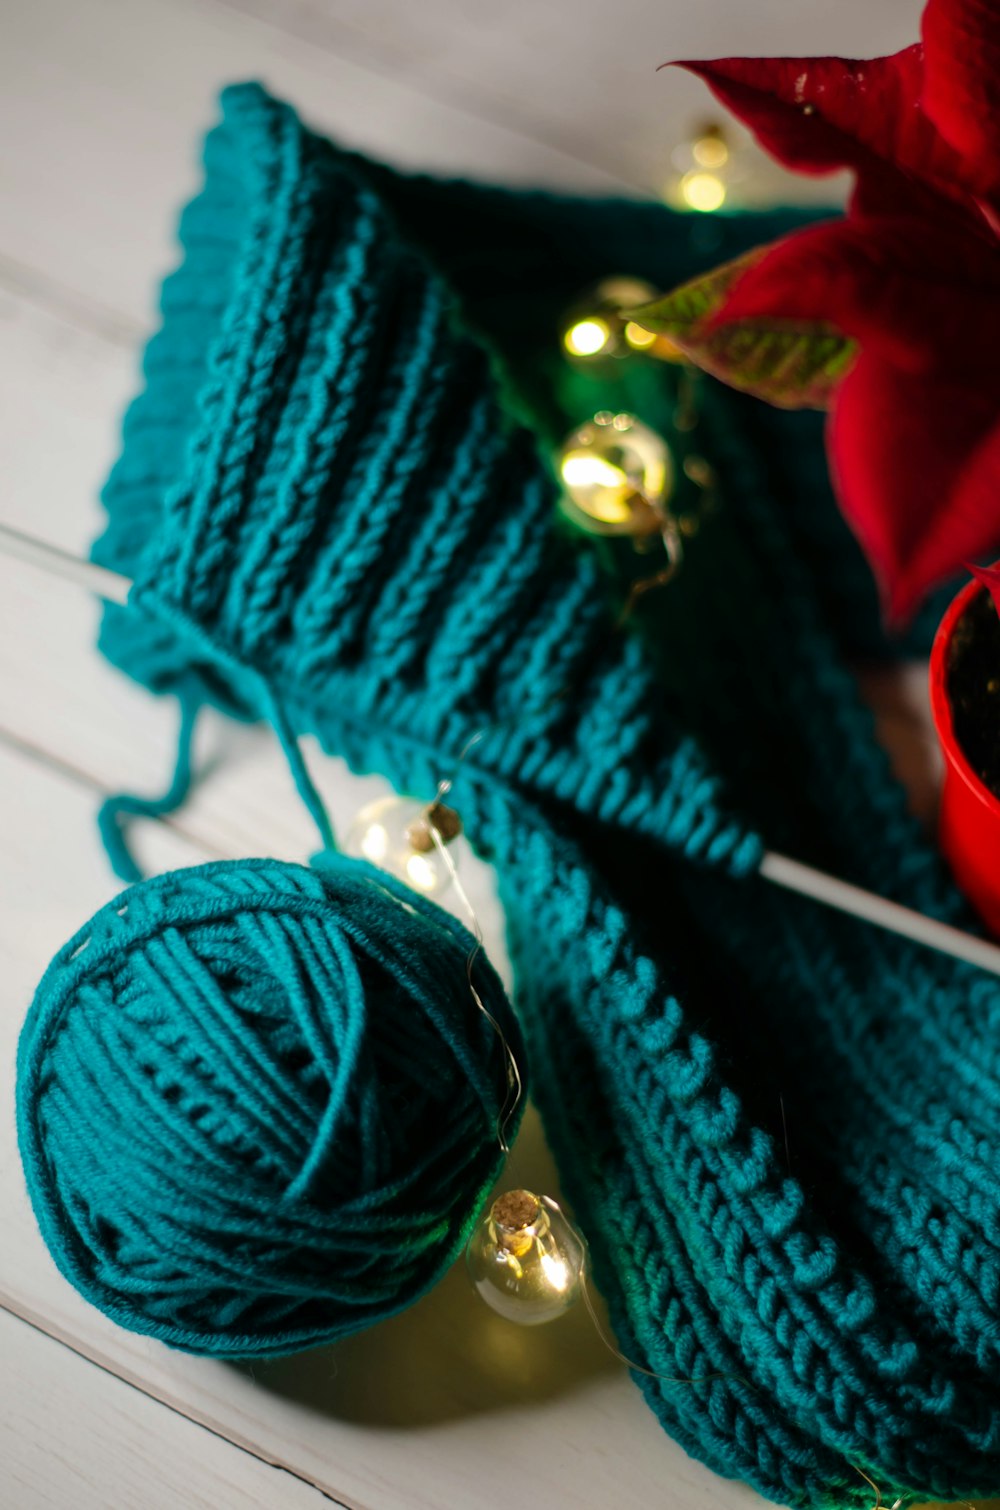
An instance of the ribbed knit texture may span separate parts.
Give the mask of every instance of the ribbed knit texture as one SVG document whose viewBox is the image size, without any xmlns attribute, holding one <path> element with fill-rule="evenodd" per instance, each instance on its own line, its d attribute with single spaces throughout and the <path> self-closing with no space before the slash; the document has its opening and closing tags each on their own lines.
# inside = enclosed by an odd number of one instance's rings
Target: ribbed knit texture
<svg viewBox="0 0 1000 1510">
<path fill-rule="evenodd" d="M 780 216 L 688 222 L 652 206 L 571 201 L 404 180 L 335 151 L 252 85 L 225 93 L 225 123 L 207 139 L 207 187 L 183 216 L 184 262 L 163 289 L 164 326 L 146 351 L 146 389 L 130 410 L 97 559 L 138 577 L 133 606 L 107 613 L 101 645 L 116 663 L 155 690 L 192 689 L 247 717 L 278 696 L 292 726 L 414 794 L 428 795 L 472 731 L 487 727 L 454 788 L 470 839 L 498 868 L 534 1084 L 567 1192 L 586 1231 L 623 1351 L 678 1383 L 638 1378 L 666 1429 L 702 1460 L 792 1505 L 872 1504 L 868 1472 L 884 1497 L 956 1497 L 1000 1489 L 1000 1182 L 997 982 L 771 889 L 751 876 L 764 841 L 939 916 L 965 916 L 882 757 L 838 646 L 873 642 L 872 597 L 858 583 L 856 550 L 833 519 L 814 433 L 707 385 L 697 445 L 720 472 L 722 508 L 691 545 L 683 575 L 645 609 L 636 632 L 615 633 L 597 556 L 553 525 L 554 487 L 534 439 L 502 414 L 490 374 L 547 439 L 585 416 L 564 411 L 541 349 L 556 351 L 556 312 L 591 274 L 630 271 L 666 284 L 782 230 Z M 662 372 L 643 419 L 669 429 L 674 378 Z"/>
<path fill-rule="evenodd" d="M 57 955 L 38 989 L 18 1047 L 18 1139 L 34 1209 L 52 1256 L 79 1291 L 119 1324 L 190 1351 L 245 1358 L 288 1352 L 341 1338 L 401 1310 L 438 1280 L 462 1248 L 501 1162 L 497 1122 L 508 1094 L 504 1043 L 470 994 L 466 967 L 475 941 L 453 918 L 362 862 L 332 856 L 313 870 L 274 861 L 219 862 L 146 880 L 107 905 Z M 515 1054 L 521 1041 L 498 977 L 480 953 L 473 968 L 477 991 Z"/>
</svg>

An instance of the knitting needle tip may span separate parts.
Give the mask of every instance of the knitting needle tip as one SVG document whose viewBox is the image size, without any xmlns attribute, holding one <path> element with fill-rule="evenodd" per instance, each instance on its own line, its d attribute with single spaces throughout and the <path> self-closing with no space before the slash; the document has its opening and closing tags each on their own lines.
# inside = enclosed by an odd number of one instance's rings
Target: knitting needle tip
<svg viewBox="0 0 1000 1510">
<path fill-rule="evenodd" d="M 133 583 L 126 576 L 85 560 L 5 524 L 0 524 L 0 553 L 47 572 L 89 590 L 108 602 L 124 605 Z"/>
</svg>

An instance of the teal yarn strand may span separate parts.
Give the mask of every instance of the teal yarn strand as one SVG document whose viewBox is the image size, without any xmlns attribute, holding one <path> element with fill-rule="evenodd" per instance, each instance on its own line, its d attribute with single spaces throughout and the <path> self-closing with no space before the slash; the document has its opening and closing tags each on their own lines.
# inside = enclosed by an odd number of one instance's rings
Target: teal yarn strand
<svg viewBox="0 0 1000 1510">
<path fill-rule="evenodd" d="M 873 1503 L 863 1472 L 892 1500 L 966 1498 L 1000 1489 L 1000 1116 L 997 982 L 766 887 L 752 877 L 765 841 L 933 915 L 963 920 L 962 903 L 907 810 L 844 661 L 844 647 L 886 650 L 858 552 L 833 510 L 815 430 L 703 384 L 697 445 L 718 473 L 721 510 L 703 525 L 671 589 L 644 602 L 635 633 L 615 632 L 608 580 L 592 553 L 553 524 L 557 489 L 544 450 L 585 416 L 564 407 L 557 319 L 584 286 L 617 271 L 671 285 L 790 228 L 794 214 L 682 219 L 657 206 L 517 193 L 401 177 L 325 143 L 255 85 L 225 92 L 222 123 L 207 138 L 205 187 L 181 219 L 182 262 L 163 287 L 163 317 L 105 494 L 108 522 L 95 557 L 137 580 L 129 606 L 107 610 L 100 644 L 113 663 L 158 693 L 190 688 L 239 718 L 271 717 L 264 688 L 278 695 L 288 729 L 427 798 L 477 730 L 483 734 L 455 777 L 454 798 L 473 846 L 497 865 L 532 1078 L 566 1191 L 585 1230 L 623 1353 L 663 1377 L 637 1381 L 664 1427 L 703 1461 L 792 1506 Z M 642 419 L 672 434 L 677 385 L 668 370 L 646 387 Z M 139 1286 L 158 1249 L 135 1238 L 120 1278 Z M 116 1228 L 73 1238 L 80 1264 L 93 1237 L 119 1251 Z M 33 1187 L 51 1135 L 46 1130 L 25 1158 Z M 44 1088 L 40 1078 L 22 1081 L 22 1120 Z M 75 1049 L 85 1080 L 91 1040 Z"/>
<path fill-rule="evenodd" d="M 361 862 L 326 856 L 315 870 L 271 861 L 219 862 L 139 883 L 107 906 L 55 957 L 38 990 L 19 1044 L 18 1137 L 34 1209 L 51 1253 L 65 1276 L 113 1321 L 189 1351 L 237 1358 L 279 1354 L 339 1339 L 410 1304 L 437 1281 L 459 1252 L 502 1161 L 495 1127 L 507 1091 L 504 1042 L 473 1002 L 466 973 L 473 938 L 449 916 Z M 476 988 L 516 1054 L 521 1054 L 518 1030 L 497 977 L 481 954 L 475 964 Z"/>
<path fill-rule="evenodd" d="M 202 699 L 195 687 L 178 689 L 180 721 L 175 769 L 167 790 L 159 797 L 142 797 L 130 794 L 114 794 L 105 799 L 98 812 L 98 828 L 110 862 L 116 875 L 129 885 L 142 879 L 142 873 L 129 848 L 126 839 L 126 821 L 133 817 L 154 818 L 170 814 L 184 803 L 190 791 L 193 775 L 193 741 Z"/>
</svg>

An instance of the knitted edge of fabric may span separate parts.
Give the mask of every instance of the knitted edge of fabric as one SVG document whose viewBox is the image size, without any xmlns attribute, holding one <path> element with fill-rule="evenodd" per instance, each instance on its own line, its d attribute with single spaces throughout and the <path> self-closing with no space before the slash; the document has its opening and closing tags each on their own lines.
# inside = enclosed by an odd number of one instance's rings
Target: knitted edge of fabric
<svg viewBox="0 0 1000 1510">
<path fill-rule="evenodd" d="M 712 855 L 719 788 L 697 745 L 640 716 L 655 694 L 645 655 L 615 646 L 584 691 L 576 724 L 533 709 L 463 772 L 460 799 L 470 836 L 498 862 L 539 1098 L 566 1183 L 589 1236 L 625 1351 L 682 1384 L 640 1381 L 660 1419 L 700 1458 L 782 1500 L 871 1502 L 862 1468 L 890 1495 L 966 1495 L 997 1487 L 998 1412 L 989 1397 L 995 1377 L 998 1193 L 989 1153 L 995 1109 L 979 1066 L 1000 1001 L 991 982 L 736 879 L 688 867 L 676 850 Z M 307 471 L 295 459 L 311 401 L 322 418 L 344 388 L 319 379 L 320 306 L 288 305 L 303 327 L 280 406 L 265 404 L 290 340 L 267 340 L 276 307 L 277 249 L 299 238 L 306 259 L 357 255 L 357 225 L 344 252 L 302 231 L 308 184 L 330 152 L 254 91 L 227 96 L 232 139 L 216 136 L 208 152 L 245 153 L 269 220 L 246 233 L 237 178 L 196 202 L 185 218 L 186 263 L 164 290 L 166 327 L 150 346 L 147 393 L 130 410 L 126 450 L 105 495 L 111 521 L 101 558 L 138 573 L 148 590 L 219 632 L 234 655 L 291 643 L 294 654 L 267 667 L 288 691 L 291 717 L 359 769 L 379 769 L 408 790 L 425 790 L 496 692 L 532 688 L 596 590 L 580 555 L 549 554 L 545 491 L 524 511 L 536 465 L 521 447 L 515 481 L 504 482 L 504 448 L 462 408 L 448 454 L 465 457 L 465 472 L 417 477 L 418 526 L 398 556 L 390 549 L 403 508 L 316 516 L 318 496 L 355 499 L 327 453 Z M 917 835 L 851 685 L 815 616 L 813 595 L 747 451 L 730 428 L 745 412 L 714 398 L 713 457 L 749 518 L 729 527 L 751 565 L 734 594 L 750 648 L 727 639 L 735 670 L 754 682 L 754 654 L 783 679 L 770 701 L 778 715 L 809 708 L 805 793 L 780 793 L 811 820 L 802 833 L 859 880 L 944 915 L 959 913 L 931 852 Z M 733 994 L 761 1013 L 762 1028 L 799 1021 L 809 1052 L 782 1043 L 786 1071 L 801 1059 L 803 1117 L 815 1100 L 818 1132 L 792 1130 L 832 1186 L 788 1175 L 777 1136 L 744 1108 L 754 1089 L 697 1026 L 713 1015 L 717 969 L 676 936 L 693 916 L 717 921 L 719 960 L 733 967 Z M 198 327 L 198 345 L 226 307 L 269 368 L 241 372 L 242 414 L 222 470 L 200 439 L 162 520 L 162 479 L 180 475 L 201 363 L 183 381 L 185 321 Z M 238 594 L 217 595 L 229 521 L 261 527 L 274 513 L 309 548 L 332 532 L 320 623 L 302 639 L 301 579 L 271 572 L 248 647 Z M 149 686 L 169 687 L 197 661 L 169 621 L 139 616 L 142 601 L 107 620 L 103 648 Z M 627 858 L 650 865 L 663 900 L 680 920 L 667 934 L 694 980 L 681 1009 L 668 947 L 651 938 L 649 917 L 625 903 Z M 368 337 L 413 359 L 414 337 L 399 326 L 407 299 L 368 282 L 380 319 Z M 232 398 L 234 330 L 218 339 L 203 405 Z M 709 795 L 673 849 L 669 829 L 677 802 L 704 778 Z M 681 614 L 706 582 L 695 576 L 668 614 L 679 656 L 690 651 Z M 447 348 L 447 321 L 432 336 L 444 386 L 471 354 Z M 250 558 L 237 552 L 244 590 L 274 548 L 274 531 Z M 469 505 L 490 512 L 452 522 L 477 462 L 485 480 Z M 595 664 L 596 617 L 570 648 L 582 667 Z M 254 258 L 237 298 L 228 271 L 235 245 Z M 907 1105 L 885 1100 L 882 1071 L 907 1074 Z M 776 628 L 758 624 L 751 599 L 768 590 Z M 413 607 L 407 595 L 417 561 L 432 579 Z M 524 581 L 503 592 L 504 569 L 525 555 Z M 835 825 L 816 822 L 824 793 L 837 792 Z M 201 220 L 238 221 L 226 247 Z M 270 439 L 265 466 L 245 472 L 263 432 Z M 427 274 L 404 257 L 411 298 Z M 657 785 L 674 782 L 674 810 L 656 804 Z M 388 466 L 405 449 L 400 436 L 383 440 Z M 257 306 L 262 323 L 248 338 L 244 322 Z M 752 844 L 735 873 L 752 868 Z"/>
</svg>

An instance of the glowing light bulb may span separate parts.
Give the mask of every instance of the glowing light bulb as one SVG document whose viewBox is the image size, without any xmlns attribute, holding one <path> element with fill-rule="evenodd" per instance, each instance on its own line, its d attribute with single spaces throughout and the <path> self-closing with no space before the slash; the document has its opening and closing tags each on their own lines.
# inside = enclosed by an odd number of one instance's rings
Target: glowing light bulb
<svg viewBox="0 0 1000 1510">
<path fill-rule="evenodd" d="M 633 321 L 627 321 L 624 330 L 624 337 L 630 346 L 638 350 L 644 350 L 654 345 L 657 339 L 656 333 L 647 329 Z"/>
<path fill-rule="evenodd" d="M 747 195 L 748 165 L 745 152 L 741 150 L 740 139 L 718 123 L 709 121 L 701 124 L 686 141 L 679 143 L 669 156 L 673 170 L 664 186 L 665 198 L 675 207 L 710 214 L 721 209 L 724 204 L 740 200 Z"/>
<path fill-rule="evenodd" d="M 565 347 L 572 355 L 587 357 L 598 354 L 607 345 L 611 335 L 610 328 L 605 320 L 597 317 L 580 319 L 566 330 L 563 338 Z"/>
<path fill-rule="evenodd" d="M 586 362 L 591 360 L 625 356 L 632 350 L 642 349 L 642 342 L 632 340 L 627 334 L 628 321 L 622 312 L 650 302 L 656 296 L 656 290 L 646 282 L 631 277 L 617 276 L 604 280 L 586 294 L 569 314 L 562 335 L 563 347 L 572 358 Z"/>
<path fill-rule="evenodd" d="M 597 455 L 575 453 L 565 457 L 562 464 L 562 479 L 570 490 L 581 489 L 618 490 L 627 483 L 627 476 L 622 469 Z"/>
<path fill-rule="evenodd" d="M 644 280 L 628 276 L 618 275 L 603 280 L 593 292 L 601 307 L 611 310 L 618 311 L 647 303 L 656 296 L 656 288 Z"/>
<path fill-rule="evenodd" d="M 509 1191 L 497 1198 L 477 1225 L 467 1245 L 466 1256 L 471 1277 L 479 1294 L 499 1314 L 522 1325 L 540 1325 L 561 1315 L 577 1300 L 585 1274 L 586 1250 L 583 1239 L 554 1201 L 522 1189 Z"/>
<path fill-rule="evenodd" d="M 729 147 L 719 127 L 713 126 L 705 129 L 704 133 L 692 145 L 692 156 L 699 167 L 710 170 L 715 170 L 725 166 L 730 157 Z"/>
<path fill-rule="evenodd" d="M 692 171 L 684 175 L 680 182 L 680 192 L 684 201 L 690 208 L 703 213 L 708 213 L 718 210 L 726 200 L 726 184 L 714 173 L 703 171 Z"/>
<path fill-rule="evenodd" d="M 686 359 L 682 351 L 669 336 L 651 331 L 635 321 L 629 321 L 624 328 L 624 337 L 630 347 L 668 362 L 683 363 Z"/>
<path fill-rule="evenodd" d="M 663 531 L 663 512 L 674 487 L 674 467 L 669 447 L 661 436 L 630 414 L 601 411 L 566 439 L 557 464 L 565 490 L 562 506 L 565 515 L 589 533 L 632 536 L 638 539 Z"/>
<path fill-rule="evenodd" d="M 449 844 L 462 832 L 458 814 L 438 801 L 429 805 L 413 799 L 391 796 L 369 803 L 359 811 L 346 833 L 343 846 L 345 853 L 369 861 L 427 896 L 439 896 L 451 883 L 451 872 L 433 837 L 432 826 L 444 844 Z"/>
</svg>

